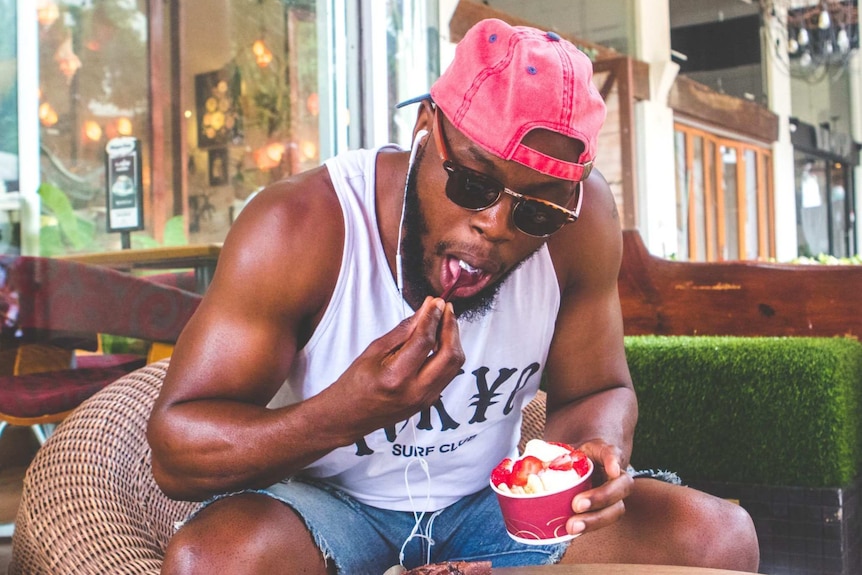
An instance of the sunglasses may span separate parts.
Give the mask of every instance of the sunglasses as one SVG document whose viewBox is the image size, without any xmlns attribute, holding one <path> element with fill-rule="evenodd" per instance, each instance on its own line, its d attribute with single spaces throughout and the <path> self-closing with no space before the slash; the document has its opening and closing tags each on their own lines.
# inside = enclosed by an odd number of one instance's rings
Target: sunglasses
<svg viewBox="0 0 862 575">
<path fill-rule="evenodd" d="M 490 208 L 498 202 L 504 193 L 515 198 L 512 215 L 512 221 L 516 228 L 527 235 L 535 237 L 546 237 L 560 230 L 564 225 L 576 221 L 579 215 L 583 198 L 583 182 L 578 182 L 576 205 L 573 211 L 552 202 L 518 193 L 506 187 L 496 180 L 482 173 L 460 165 L 451 160 L 442 129 L 441 113 L 435 108 L 435 125 L 434 134 L 435 142 L 448 177 L 445 192 L 450 201 L 463 208 L 473 211 L 480 211 Z"/>
</svg>

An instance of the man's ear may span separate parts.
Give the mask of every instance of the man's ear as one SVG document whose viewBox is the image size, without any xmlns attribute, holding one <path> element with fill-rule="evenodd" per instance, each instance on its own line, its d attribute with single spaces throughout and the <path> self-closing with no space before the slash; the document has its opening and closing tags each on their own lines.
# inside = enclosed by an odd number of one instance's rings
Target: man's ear
<svg viewBox="0 0 862 575">
<path fill-rule="evenodd" d="M 424 129 L 419 129 L 415 134 L 413 144 L 411 149 L 416 148 L 427 135 L 428 135 L 428 131 Z"/>
<path fill-rule="evenodd" d="M 434 115 L 434 106 L 430 99 L 421 101 L 417 114 L 417 119 L 414 127 L 413 136 L 414 142 L 417 137 L 421 137 L 420 132 L 425 132 L 426 134 L 431 131 Z"/>
</svg>

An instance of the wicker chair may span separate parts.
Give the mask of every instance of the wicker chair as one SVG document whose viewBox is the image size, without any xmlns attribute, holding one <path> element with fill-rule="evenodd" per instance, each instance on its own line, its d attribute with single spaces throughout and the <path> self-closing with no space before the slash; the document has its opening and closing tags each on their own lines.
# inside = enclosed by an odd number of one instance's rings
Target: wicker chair
<svg viewBox="0 0 862 575">
<path fill-rule="evenodd" d="M 86 401 L 66 419 L 38 452 L 27 472 L 14 535 L 10 575 L 118 574 L 122 575 L 159 574 L 163 554 L 176 522 L 184 519 L 196 507 L 195 503 L 169 500 L 158 487 L 151 474 L 151 454 L 146 439 L 146 423 L 153 403 L 160 389 L 169 361 L 162 360 L 122 377 Z M 542 393 L 525 410 L 522 443 L 530 437 L 540 436 L 544 423 L 544 397 Z"/>
</svg>

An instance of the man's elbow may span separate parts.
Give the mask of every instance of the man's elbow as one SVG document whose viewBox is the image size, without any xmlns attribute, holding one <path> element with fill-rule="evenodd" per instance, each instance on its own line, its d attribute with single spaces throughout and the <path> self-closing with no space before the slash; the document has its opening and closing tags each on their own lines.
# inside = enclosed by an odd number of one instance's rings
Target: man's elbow
<svg viewBox="0 0 862 575">
<path fill-rule="evenodd" d="M 147 437 L 151 452 L 151 465 L 153 478 L 163 493 L 169 498 L 174 500 L 199 501 L 207 498 L 208 494 L 201 489 L 195 488 L 195 483 L 187 472 L 175 463 L 184 459 L 181 448 L 177 447 L 170 441 L 164 441 L 159 438 L 166 437 L 155 417 L 148 424 Z"/>
<path fill-rule="evenodd" d="M 184 501 L 200 501 L 206 498 L 206 494 L 198 493 L 190 487 L 189 483 L 176 474 L 166 471 L 157 461 L 154 455 L 152 462 L 152 471 L 154 480 L 164 494 L 169 498 L 173 500 Z"/>
</svg>

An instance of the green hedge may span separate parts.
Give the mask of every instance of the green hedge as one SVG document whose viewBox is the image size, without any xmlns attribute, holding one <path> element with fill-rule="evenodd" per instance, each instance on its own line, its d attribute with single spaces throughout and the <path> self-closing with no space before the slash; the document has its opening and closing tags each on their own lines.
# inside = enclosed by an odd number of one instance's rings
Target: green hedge
<svg viewBox="0 0 862 575">
<path fill-rule="evenodd" d="M 631 336 L 626 338 L 627 357 L 639 400 L 640 414 L 635 436 L 632 464 L 638 468 L 661 468 L 677 471 L 685 481 L 708 480 L 773 485 L 817 487 L 844 487 L 862 470 L 862 424 L 862 344 L 851 338 L 792 338 L 687 336 Z"/>
</svg>

